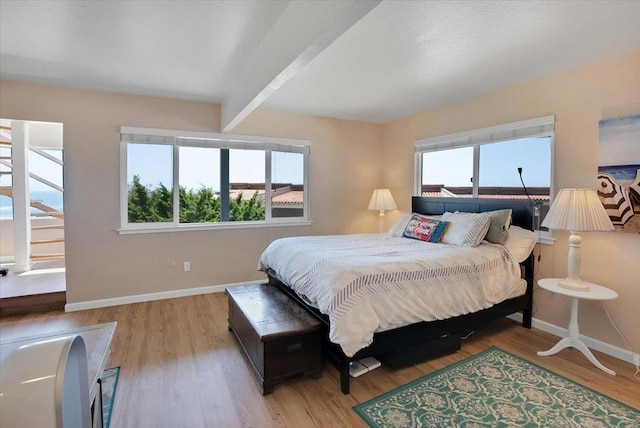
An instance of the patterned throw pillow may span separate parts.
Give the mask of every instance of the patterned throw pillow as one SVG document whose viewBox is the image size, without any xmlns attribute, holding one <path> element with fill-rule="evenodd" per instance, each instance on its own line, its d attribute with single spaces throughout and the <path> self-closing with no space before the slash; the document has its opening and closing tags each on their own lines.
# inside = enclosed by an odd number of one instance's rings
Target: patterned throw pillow
<svg viewBox="0 0 640 428">
<path fill-rule="evenodd" d="M 408 238 L 420 240 L 422 241 L 435 243 L 439 242 L 448 224 L 448 222 L 436 220 L 418 215 L 414 214 L 409 221 L 403 233 L 403 236 Z"/>
<path fill-rule="evenodd" d="M 486 213 L 471 213 L 457 212 L 453 213 L 449 212 L 445 212 L 441 220 L 451 222 L 441 240 L 442 243 L 459 246 L 463 246 L 474 247 L 480 244 L 486 236 L 490 222 L 490 215 Z"/>
</svg>

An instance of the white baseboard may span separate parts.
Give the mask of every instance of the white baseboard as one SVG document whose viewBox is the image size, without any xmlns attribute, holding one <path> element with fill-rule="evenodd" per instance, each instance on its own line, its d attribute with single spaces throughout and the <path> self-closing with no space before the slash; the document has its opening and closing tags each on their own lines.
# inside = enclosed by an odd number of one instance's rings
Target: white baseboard
<svg viewBox="0 0 640 428">
<path fill-rule="evenodd" d="M 65 312 L 70 312 L 114 306 L 152 301 L 181 297 L 212 293 L 223 292 L 225 288 L 229 287 L 259 283 L 265 281 L 257 280 L 243 282 L 184 289 L 153 293 L 135 295 L 73 303 L 67 303 L 65 306 Z"/>
<path fill-rule="evenodd" d="M 12 263 L 15 261 L 15 257 L 13 256 L 0 256 L 0 263 Z"/>
<path fill-rule="evenodd" d="M 633 364 L 633 355 L 632 351 L 615 346 L 581 334 L 580 339 L 590 348 L 614 357 L 626 362 Z M 560 327 L 544 321 L 533 318 L 531 326 L 559 337 L 564 337 L 568 336 L 568 329 Z M 515 313 L 507 317 L 519 322 L 522 322 L 522 313 Z"/>
</svg>

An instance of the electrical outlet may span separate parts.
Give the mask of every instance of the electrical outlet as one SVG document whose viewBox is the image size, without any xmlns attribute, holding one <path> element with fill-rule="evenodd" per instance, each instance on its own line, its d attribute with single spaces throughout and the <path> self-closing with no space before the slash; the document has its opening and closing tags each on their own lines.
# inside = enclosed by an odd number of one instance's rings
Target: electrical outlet
<svg viewBox="0 0 640 428">
<path fill-rule="evenodd" d="M 634 364 L 636 367 L 640 367 L 640 354 L 634 353 L 631 355 L 633 356 L 633 360 Z"/>
<path fill-rule="evenodd" d="M 185 261 L 187 262 L 184 262 L 183 271 L 186 272 L 190 272 L 191 268 L 190 262 L 189 261 Z"/>
</svg>

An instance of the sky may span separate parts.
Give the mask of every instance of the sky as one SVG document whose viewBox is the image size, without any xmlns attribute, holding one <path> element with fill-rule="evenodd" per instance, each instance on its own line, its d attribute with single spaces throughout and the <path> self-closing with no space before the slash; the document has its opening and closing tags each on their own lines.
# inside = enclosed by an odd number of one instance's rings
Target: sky
<svg viewBox="0 0 640 428">
<path fill-rule="evenodd" d="M 546 137 L 480 145 L 480 186 L 489 186 L 520 187 L 521 184 L 517 168 L 523 167 L 522 177 L 527 187 L 549 187 L 551 178 L 551 138 Z M 463 147 L 457 149 L 423 153 L 423 184 L 444 184 L 450 186 L 471 186 L 470 178 L 473 174 L 473 147 Z"/>
<path fill-rule="evenodd" d="M 142 184 L 157 187 L 160 182 L 164 183 L 166 187 L 171 187 L 172 179 L 172 146 L 140 144 L 128 144 L 128 164 L 127 181 L 131 184 L 133 175 L 140 175 Z M 202 186 L 211 187 L 216 191 L 220 190 L 219 164 L 220 154 L 220 149 L 189 147 L 180 147 L 179 163 L 179 179 L 180 185 L 188 189 L 199 190 Z M 260 150 L 230 150 L 230 182 L 249 183 L 265 183 L 265 152 Z M 272 182 L 299 184 L 303 184 L 303 155 L 298 153 L 272 152 Z"/>
<path fill-rule="evenodd" d="M 625 117 L 600 121 L 599 126 L 599 159 L 598 166 L 633 165 L 640 164 L 640 115 Z"/>
</svg>

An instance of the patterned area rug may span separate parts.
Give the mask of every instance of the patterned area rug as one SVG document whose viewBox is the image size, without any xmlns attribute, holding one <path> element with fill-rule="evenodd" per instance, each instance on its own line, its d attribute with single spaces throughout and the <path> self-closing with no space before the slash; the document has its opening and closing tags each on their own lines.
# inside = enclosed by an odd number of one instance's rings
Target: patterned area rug
<svg viewBox="0 0 640 428">
<path fill-rule="evenodd" d="M 421 378 L 353 408 L 371 427 L 506 427 L 640 427 L 640 415 L 639 411 L 498 348 L 493 347 L 476 355 Z"/>
<path fill-rule="evenodd" d="M 113 405 L 115 398 L 115 394 L 117 389 L 120 367 L 112 367 L 114 368 L 105 369 L 101 378 L 102 386 L 102 398 L 103 416 L 104 428 L 109 428 Z"/>
</svg>

